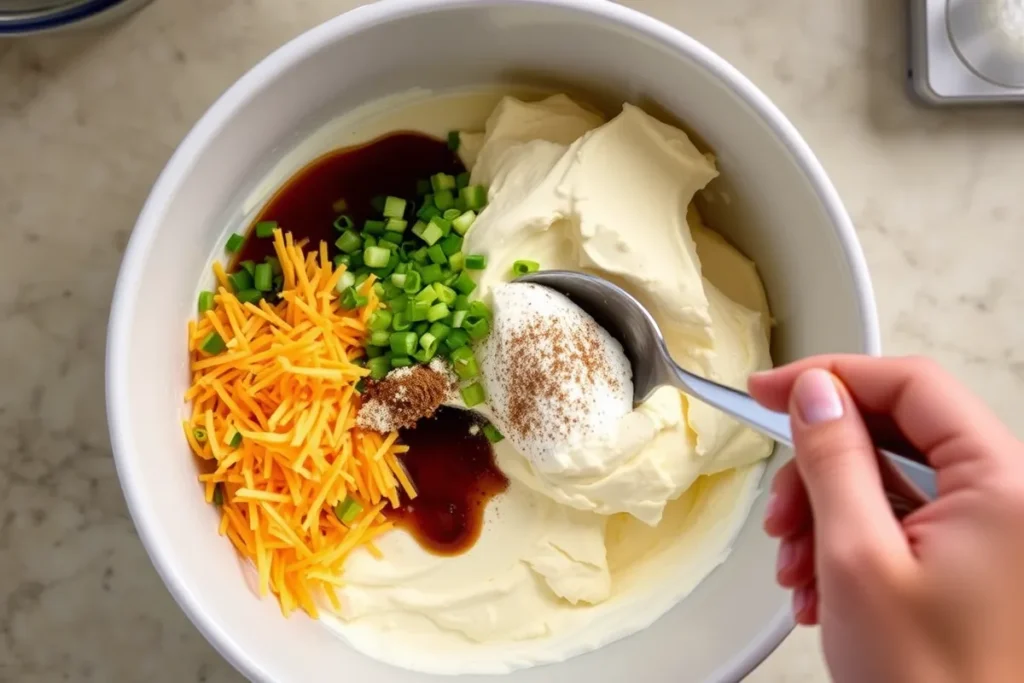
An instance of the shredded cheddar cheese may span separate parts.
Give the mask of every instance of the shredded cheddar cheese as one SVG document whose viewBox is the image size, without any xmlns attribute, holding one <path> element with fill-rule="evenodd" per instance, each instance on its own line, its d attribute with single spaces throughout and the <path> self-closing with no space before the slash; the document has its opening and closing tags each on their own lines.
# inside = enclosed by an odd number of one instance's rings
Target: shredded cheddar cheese
<svg viewBox="0 0 1024 683">
<path fill-rule="evenodd" d="M 335 287 L 344 269 L 333 269 L 324 243 L 317 252 L 303 253 L 303 247 L 279 229 L 274 231 L 274 245 L 284 280 L 279 303 L 241 303 L 231 291 L 223 267 L 215 263 L 213 268 L 218 284 L 214 307 L 187 326 L 192 382 L 184 398 L 191 403 L 191 415 L 184 423 L 185 437 L 196 456 L 208 463 L 208 471 L 200 475 L 207 501 L 220 503 L 220 534 L 227 536 L 239 553 L 255 565 L 260 595 L 275 594 L 286 616 L 299 607 L 317 618 L 319 596 L 324 596 L 335 611 L 340 607 L 335 588 L 343 584 L 342 565 L 351 551 L 362 546 L 379 557 L 372 540 L 392 527 L 382 512 L 387 504 L 398 505 L 401 491 L 414 498 L 414 490 L 396 456 L 406 451 L 393 432 L 385 436 L 360 430 L 355 423 L 360 399 L 355 384 L 369 372 L 353 361 L 361 356 L 367 320 L 379 304 L 370 279 L 361 287 L 368 304 L 357 310 L 343 310 Z M 341 523 L 333 508 L 346 499 L 357 500 L 363 509 L 350 524 Z M 202 342 L 212 331 L 220 335 L 227 348 L 210 356 L 201 350 Z"/>
</svg>

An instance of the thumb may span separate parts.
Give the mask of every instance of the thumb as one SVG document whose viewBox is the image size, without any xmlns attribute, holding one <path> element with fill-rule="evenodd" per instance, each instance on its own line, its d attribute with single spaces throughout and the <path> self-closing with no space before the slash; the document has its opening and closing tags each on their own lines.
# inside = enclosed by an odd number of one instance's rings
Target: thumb
<svg viewBox="0 0 1024 683">
<path fill-rule="evenodd" d="M 801 374 L 794 383 L 789 403 L 797 467 L 806 488 L 813 513 L 816 537 L 823 541 L 848 543 L 856 539 L 894 552 L 906 543 L 900 524 L 892 512 L 885 493 L 875 448 L 859 411 L 839 379 L 824 369 L 810 369 Z"/>
</svg>

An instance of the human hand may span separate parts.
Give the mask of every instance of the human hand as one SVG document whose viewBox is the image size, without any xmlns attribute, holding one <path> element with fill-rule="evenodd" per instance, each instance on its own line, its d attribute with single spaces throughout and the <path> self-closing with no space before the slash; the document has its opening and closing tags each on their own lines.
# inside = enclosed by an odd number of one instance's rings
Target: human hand
<svg viewBox="0 0 1024 683">
<path fill-rule="evenodd" d="M 812 358 L 750 377 L 749 391 L 764 407 L 790 412 L 796 456 L 776 474 L 765 520 L 766 532 L 781 539 L 776 580 L 793 591 L 793 610 L 798 624 L 820 624 L 826 659 L 836 683 L 976 683 L 1024 681 L 1024 445 L 975 397 L 939 367 L 928 360 L 833 355 Z M 882 486 L 878 461 L 864 419 L 889 418 L 937 472 L 938 498 L 900 520 L 893 514 Z"/>
</svg>

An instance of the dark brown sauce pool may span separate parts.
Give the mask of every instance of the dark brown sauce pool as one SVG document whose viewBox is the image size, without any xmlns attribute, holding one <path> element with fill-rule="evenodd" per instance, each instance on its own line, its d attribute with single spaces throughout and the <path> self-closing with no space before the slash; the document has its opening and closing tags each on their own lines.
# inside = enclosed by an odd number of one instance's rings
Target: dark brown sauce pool
<svg viewBox="0 0 1024 683">
<path fill-rule="evenodd" d="M 387 517 L 409 533 L 427 550 L 440 555 L 455 555 L 470 549 L 481 534 L 486 505 L 496 495 L 507 490 L 508 480 L 496 465 L 492 446 L 482 432 L 471 434 L 469 429 L 481 421 L 470 412 L 454 408 L 441 407 L 433 417 L 420 421 L 414 429 L 400 431 L 400 440 L 411 448 L 402 457 L 402 461 L 418 493 L 414 500 L 403 499 L 401 508 L 387 512 Z"/>
<path fill-rule="evenodd" d="M 247 239 L 234 260 L 232 267 L 245 260 L 261 261 L 274 253 L 273 240 L 256 238 L 253 227 L 259 221 L 274 220 L 297 240 L 308 239 L 312 247 L 326 240 L 331 255 L 338 253 L 334 243 L 340 233 L 332 226 L 340 212 L 334 208 L 339 200 L 345 200 L 345 210 L 359 230 L 366 219 L 378 217 L 371 204 L 373 197 L 391 195 L 415 201 L 417 182 L 441 171 L 455 175 L 466 170 L 456 154 L 448 149 L 447 143 L 418 133 L 396 132 L 359 146 L 337 150 L 318 158 L 297 173 L 271 199 L 247 231 Z M 472 413 L 452 408 L 441 408 L 432 419 L 423 420 L 413 429 L 400 432 L 400 441 L 411 448 L 401 459 L 418 493 L 416 500 L 403 499 L 399 509 L 385 511 L 388 517 L 413 536 L 423 548 L 438 555 L 455 555 L 466 551 L 476 542 L 482 530 L 484 509 L 489 500 L 506 489 L 509 482 L 496 466 L 492 446 L 482 433 L 470 434 L 470 427 L 480 422 Z"/>
</svg>

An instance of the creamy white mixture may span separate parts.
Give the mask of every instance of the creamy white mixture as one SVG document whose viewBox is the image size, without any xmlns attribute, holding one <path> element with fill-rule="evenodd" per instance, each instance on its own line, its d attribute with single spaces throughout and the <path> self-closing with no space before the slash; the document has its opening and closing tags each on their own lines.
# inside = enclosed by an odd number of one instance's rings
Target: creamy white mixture
<svg viewBox="0 0 1024 683">
<path fill-rule="evenodd" d="M 665 387 L 634 410 L 622 386 L 594 401 L 602 419 L 544 446 L 509 437 L 496 446 L 498 465 L 511 479 L 509 490 L 488 504 L 482 536 L 472 549 L 457 557 L 438 557 L 425 552 L 403 531 L 381 537 L 382 561 L 358 550 L 346 565 L 342 618 L 323 619 L 353 646 L 371 656 L 412 669 L 434 673 L 498 673 L 578 655 L 643 629 L 677 603 L 726 557 L 732 540 L 748 513 L 770 443 L 704 405 Z M 319 152 L 396 129 L 417 129 L 440 136 L 451 126 L 478 131 L 488 111 L 484 133 L 463 135 L 462 153 L 475 182 L 489 185 L 489 204 L 470 231 L 464 251 L 489 256 L 477 292 L 488 300 L 498 291 L 495 326 L 523 323 L 522 297 L 500 289 L 515 259 L 539 260 L 543 267 L 591 271 L 618 282 L 649 306 L 662 327 L 676 361 L 701 374 L 740 387 L 750 372 L 769 366 L 767 300 L 753 264 L 703 224 L 690 201 L 717 173 L 712 159 L 700 153 L 683 133 L 628 105 L 609 122 L 560 95 L 531 105 L 490 90 L 388 102 L 385 116 L 362 111 L 329 125 L 286 158 L 252 201 Z M 478 348 L 490 395 L 500 402 L 504 394 L 488 348 Z M 568 316 L 574 305 L 548 301 L 542 305 Z M 485 412 L 503 429 L 500 404 Z"/>
</svg>

